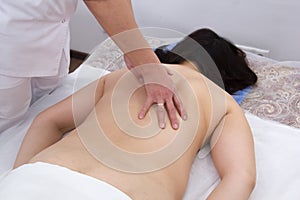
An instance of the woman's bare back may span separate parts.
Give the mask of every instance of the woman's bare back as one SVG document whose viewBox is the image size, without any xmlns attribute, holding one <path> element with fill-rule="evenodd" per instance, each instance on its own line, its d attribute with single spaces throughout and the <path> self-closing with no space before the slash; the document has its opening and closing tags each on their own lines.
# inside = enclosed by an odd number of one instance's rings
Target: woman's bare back
<svg viewBox="0 0 300 200">
<path fill-rule="evenodd" d="M 182 199 L 187 183 L 191 166 L 195 157 L 203 142 L 207 132 L 211 133 L 214 128 L 210 124 L 217 124 L 220 119 L 225 115 L 225 111 L 221 109 L 213 112 L 219 112 L 218 117 L 212 117 L 211 112 L 211 95 L 206 95 L 210 93 L 202 75 L 195 71 L 179 65 L 171 66 L 176 74 L 173 78 L 188 115 L 188 121 L 181 121 L 180 128 L 176 131 L 171 128 L 169 122 L 166 122 L 166 128 L 159 130 L 157 126 L 156 118 L 148 115 L 143 121 L 137 118 L 140 109 L 146 97 L 143 87 L 137 88 L 132 95 L 125 96 L 131 92 L 125 91 L 123 97 L 120 91 L 131 77 L 126 78 L 126 74 L 131 73 L 126 70 L 122 70 L 112 73 L 105 77 L 104 90 L 102 97 L 96 105 L 95 109 L 79 127 L 71 132 L 61 140 L 38 154 L 29 161 L 32 162 L 45 162 L 59 165 L 104 181 L 116 187 L 134 199 Z M 139 160 L 134 163 L 123 168 L 121 160 L 127 155 L 129 160 L 139 153 L 146 155 L 151 154 L 160 156 L 159 151 L 166 154 L 160 158 L 165 158 L 161 163 L 156 160 L 155 156 Z M 97 146 L 99 152 L 89 145 L 93 143 L 92 138 L 93 133 L 95 135 L 103 134 L 112 145 L 112 151 L 108 150 L 105 145 L 101 145 Z M 115 105 L 118 101 L 120 105 L 127 105 L 127 113 L 114 111 Z M 158 132 L 147 138 L 143 138 L 146 133 L 144 130 L 149 129 L 158 130 Z M 121 127 L 124 126 L 124 120 L 129 123 L 128 127 Z M 140 131 L 135 131 L 132 136 L 129 130 L 142 130 Z M 171 152 L 165 149 L 176 147 Z M 102 152 L 107 156 L 96 155 Z M 134 123 L 137 129 L 130 127 Z M 123 154 L 118 155 L 120 149 Z M 215 120 L 216 122 L 211 123 L 211 119 Z M 220 94 L 224 92 L 217 89 Z M 97 125 L 91 122 L 96 121 Z M 111 160 L 116 161 L 115 165 Z M 154 105 L 152 109 L 157 109 Z M 122 85 L 120 89 L 118 85 Z M 123 157 L 118 159 L 120 155 Z"/>
</svg>

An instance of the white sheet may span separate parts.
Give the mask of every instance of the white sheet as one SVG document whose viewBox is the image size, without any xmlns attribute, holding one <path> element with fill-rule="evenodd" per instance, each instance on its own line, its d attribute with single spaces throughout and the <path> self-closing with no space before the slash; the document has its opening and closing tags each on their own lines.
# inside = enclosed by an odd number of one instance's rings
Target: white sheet
<svg viewBox="0 0 300 200">
<path fill-rule="evenodd" d="M 91 67 L 87 65 L 81 65 L 76 71 L 71 74 L 65 79 L 60 87 L 50 94 L 44 96 L 32 105 L 25 117 L 26 119 L 13 127 L 10 128 L 0 134 L 0 175 L 12 167 L 20 145 L 26 132 L 35 116 L 40 112 L 50 106 L 56 103 L 65 98 L 81 87 L 91 82 L 110 72 L 102 69 L 98 69 Z"/>
<path fill-rule="evenodd" d="M 251 114 L 245 113 L 251 127 L 254 136 L 257 170 L 257 181 L 256 186 L 251 196 L 250 200 L 275 200 L 300 199 L 300 171 L 300 158 L 299 154 L 300 150 L 300 130 L 295 128 L 290 127 L 271 121 L 263 120 Z M 202 159 L 198 157 L 195 160 L 192 169 L 188 188 L 185 197 L 186 200 L 203 199 L 213 190 L 219 181 L 218 173 L 215 169 L 210 155 Z"/>
<path fill-rule="evenodd" d="M 300 130 L 273 122 L 260 119 L 250 114 L 245 114 L 248 120 L 252 129 L 254 137 L 255 145 L 257 168 L 257 185 L 251 197 L 254 200 L 269 199 L 271 200 L 300 199 L 300 193 L 299 189 L 300 185 L 300 158 L 299 154 L 300 150 Z M 31 122 L 35 115 L 47 107 L 70 95 L 74 89 L 74 83 L 77 76 L 78 82 L 77 86 L 80 87 L 98 78 L 98 76 L 109 72 L 83 65 L 74 73 L 67 78 L 62 86 L 49 95 L 45 96 L 34 104 L 28 113 L 26 120 L 0 134 L 0 175 L 11 168 L 21 142 Z M 202 159 L 197 157 L 192 167 L 188 188 L 184 199 L 188 200 L 199 199 L 204 199 L 215 186 L 218 182 L 219 178 L 211 159 L 210 154 Z"/>
</svg>

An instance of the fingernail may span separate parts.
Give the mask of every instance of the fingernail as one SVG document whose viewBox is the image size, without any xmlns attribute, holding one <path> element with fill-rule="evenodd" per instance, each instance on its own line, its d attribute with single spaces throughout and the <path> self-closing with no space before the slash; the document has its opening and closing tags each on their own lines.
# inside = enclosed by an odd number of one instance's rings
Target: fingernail
<svg viewBox="0 0 300 200">
<path fill-rule="evenodd" d="M 178 129 L 178 124 L 176 123 L 174 123 L 173 126 L 174 129 Z"/>
<path fill-rule="evenodd" d="M 163 123 L 160 123 L 160 128 L 163 129 L 165 128 L 165 123 L 161 122 Z"/>
<path fill-rule="evenodd" d="M 184 113 L 182 117 L 183 120 L 186 121 L 188 117 L 186 113 Z"/>
</svg>

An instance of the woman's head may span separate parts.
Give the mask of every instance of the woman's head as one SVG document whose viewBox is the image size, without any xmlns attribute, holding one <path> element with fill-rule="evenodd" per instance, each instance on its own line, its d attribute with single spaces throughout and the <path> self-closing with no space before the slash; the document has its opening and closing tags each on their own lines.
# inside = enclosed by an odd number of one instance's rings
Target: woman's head
<svg viewBox="0 0 300 200">
<path fill-rule="evenodd" d="M 159 58 L 162 63 L 177 64 L 181 64 L 187 60 L 183 58 L 179 55 L 187 55 L 190 61 L 194 62 L 197 66 L 200 72 L 206 75 L 203 71 L 205 71 L 205 64 L 201 63 L 201 59 L 199 54 L 200 53 L 190 48 L 195 48 L 190 45 L 186 45 L 191 39 L 195 41 L 203 47 L 212 59 L 217 67 L 220 74 L 226 91 L 231 94 L 248 86 L 253 85 L 257 81 L 257 77 L 253 71 L 249 67 L 246 58 L 246 54 L 242 50 L 238 48 L 229 41 L 221 37 L 211 30 L 209 29 L 200 29 L 190 34 L 177 44 L 171 51 L 165 49 L 165 46 L 159 48 L 155 50 L 155 52 Z M 176 53 L 173 52 L 180 52 Z"/>
</svg>

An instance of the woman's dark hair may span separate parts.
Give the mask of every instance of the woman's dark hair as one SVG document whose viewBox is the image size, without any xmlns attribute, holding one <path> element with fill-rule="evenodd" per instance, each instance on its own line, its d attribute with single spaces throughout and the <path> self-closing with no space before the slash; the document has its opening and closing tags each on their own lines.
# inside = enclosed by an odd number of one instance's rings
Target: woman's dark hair
<svg viewBox="0 0 300 200">
<path fill-rule="evenodd" d="M 199 52 L 195 50 L 195 45 L 191 45 L 190 41 L 197 42 L 197 46 L 201 45 L 203 49 L 207 52 L 214 62 L 217 67 L 222 80 L 226 91 L 230 94 L 232 94 L 237 91 L 245 88 L 256 83 L 257 79 L 256 75 L 249 67 L 246 58 L 246 54 L 242 50 L 238 48 L 228 40 L 217 35 L 216 33 L 209 29 L 199 29 L 186 37 L 175 45 L 171 50 L 167 49 L 167 45 L 158 48 L 154 51 L 162 63 L 173 64 L 180 64 L 187 60 L 194 62 L 197 66 L 200 72 L 206 76 L 220 86 L 214 79 L 217 80 L 218 79 L 212 77 L 216 75 L 209 75 L 210 73 L 208 68 L 210 68 L 203 60 L 203 55 L 202 58 Z M 184 55 L 185 58 L 181 57 Z"/>
</svg>

